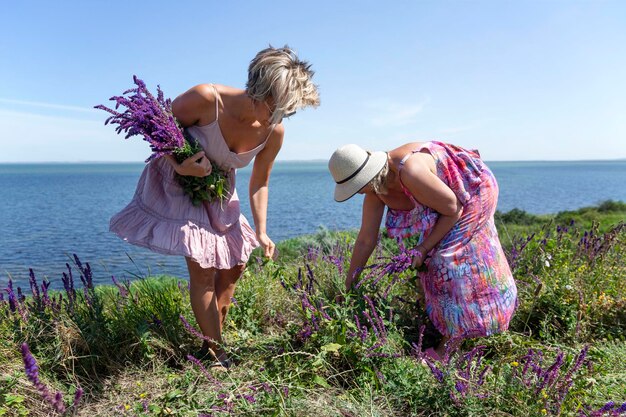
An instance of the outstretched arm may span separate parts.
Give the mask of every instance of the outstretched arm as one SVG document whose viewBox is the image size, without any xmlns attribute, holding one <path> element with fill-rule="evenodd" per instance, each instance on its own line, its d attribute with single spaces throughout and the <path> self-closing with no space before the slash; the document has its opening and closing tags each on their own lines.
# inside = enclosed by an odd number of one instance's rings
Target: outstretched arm
<svg viewBox="0 0 626 417">
<path fill-rule="evenodd" d="M 440 215 L 438 220 L 428 237 L 418 247 L 423 256 L 415 259 L 413 265 L 418 266 L 422 264 L 425 256 L 452 228 L 460 218 L 463 212 L 463 206 L 450 188 L 418 158 L 410 158 L 401 173 L 401 180 L 416 199 L 417 201 L 437 211 Z"/>
<path fill-rule="evenodd" d="M 271 170 L 276 157 L 283 143 L 284 131 L 283 126 L 279 124 L 274 129 L 270 136 L 264 149 L 256 156 L 251 175 L 249 185 L 249 190 L 250 204 L 256 231 L 257 238 L 263 249 L 265 257 L 274 258 L 275 244 L 267 234 L 267 225 L 268 187 Z"/>
<path fill-rule="evenodd" d="M 354 283 L 360 275 L 362 269 L 366 264 L 374 249 L 378 240 L 379 231 L 385 205 L 373 192 L 365 194 L 363 203 L 361 227 L 357 237 L 354 248 L 345 282 L 347 291 L 349 291 Z"/>
</svg>

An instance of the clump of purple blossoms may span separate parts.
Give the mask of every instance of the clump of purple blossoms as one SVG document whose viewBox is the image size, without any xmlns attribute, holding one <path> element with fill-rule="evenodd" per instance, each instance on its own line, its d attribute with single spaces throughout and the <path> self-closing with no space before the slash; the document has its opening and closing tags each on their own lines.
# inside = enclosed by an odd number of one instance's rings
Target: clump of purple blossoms
<svg viewBox="0 0 626 417">
<path fill-rule="evenodd" d="M 365 295 L 363 297 L 366 303 L 366 307 L 361 314 L 365 319 L 362 324 L 357 314 L 354 315 L 355 323 L 357 330 L 356 332 L 348 332 L 347 336 L 352 339 L 356 339 L 363 343 L 372 335 L 373 344 L 365 349 L 365 358 L 372 358 L 376 357 L 383 358 L 393 358 L 401 356 L 397 353 L 386 353 L 382 351 L 388 343 L 388 330 L 381 315 L 378 312 L 374 302 L 369 296 Z M 390 321 L 393 313 L 390 309 Z M 367 324 L 372 331 L 370 334 Z"/>
<path fill-rule="evenodd" d="M 158 85 L 156 97 L 148 91 L 145 83 L 135 75 L 133 81 L 137 87 L 124 91 L 121 96 L 114 96 L 109 99 L 115 102 L 115 110 L 100 104 L 94 107 L 103 110 L 112 115 L 106 119 L 105 124 L 117 124 L 116 133 L 126 133 L 125 139 L 135 136 L 142 136 L 150 145 L 152 153 L 146 162 L 159 158 L 165 155 L 173 155 L 179 163 L 203 150 L 199 143 L 187 132 L 183 130 L 173 115 L 170 98 L 165 99 L 162 91 Z M 212 201 L 217 199 L 222 203 L 229 195 L 229 183 L 226 173 L 213 164 L 211 173 L 204 177 L 175 175 L 177 180 L 194 205 L 198 206 L 204 201 Z M 117 111 L 121 107 L 126 107 L 123 112 Z"/>
<path fill-rule="evenodd" d="M 585 407 L 586 409 L 580 412 L 579 417 L 609 417 L 622 416 L 626 415 L 626 402 L 622 403 L 621 406 L 612 401 L 608 401 L 604 406 L 597 410 L 591 410 L 590 407 Z"/>
<path fill-rule="evenodd" d="M 301 268 L 299 268 L 296 282 L 292 284 L 288 284 L 281 279 L 281 285 L 287 290 L 296 293 L 300 299 L 304 321 L 299 336 L 301 340 L 306 340 L 310 338 L 314 332 L 320 330 L 320 324 L 325 321 L 331 321 L 332 319 L 326 311 L 326 307 L 321 297 L 317 293 L 315 285 L 318 284 L 310 265 L 306 263 L 307 275 L 307 280 L 305 281 Z"/>
<path fill-rule="evenodd" d="M 417 249 L 400 246 L 400 252 L 390 257 L 379 257 L 377 262 L 364 268 L 369 271 L 355 286 L 356 289 L 366 284 L 376 287 L 384 277 L 388 276 L 392 277 L 382 294 L 383 298 L 387 298 L 392 288 L 397 284 L 404 281 L 402 274 L 406 271 L 412 268 L 412 263 L 417 253 Z M 416 270 L 419 271 L 424 271 L 426 267 L 424 264 Z"/>
<path fill-rule="evenodd" d="M 165 99 L 162 91 L 158 85 L 156 99 L 148 90 L 144 82 L 136 76 L 133 76 L 133 81 L 137 87 L 124 91 L 122 96 L 114 96 L 109 99 L 115 102 L 115 110 L 102 105 L 95 106 L 95 108 L 103 110 L 113 115 L 106 119 L 105 124 L 117 124 L 116 130 L 117 134 L 126 133 L 126 139 L 136 135 L 141 135 L 150 145 L 153 152 L 146 162 L 164 155 L 170 154 L 176 149 L 184 146 L 185 138 L 174 117 L 172 111 L 170 99 Z M 121 106 L 126 108 L 124 112 L 117 111 Z"/>
</svg>

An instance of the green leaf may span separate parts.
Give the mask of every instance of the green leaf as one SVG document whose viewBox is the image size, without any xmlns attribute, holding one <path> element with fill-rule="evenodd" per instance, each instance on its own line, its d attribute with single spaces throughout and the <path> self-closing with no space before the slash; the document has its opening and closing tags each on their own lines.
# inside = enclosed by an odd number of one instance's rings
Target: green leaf
<svg viewBox="0 0 626 417">
<path fill-rule="evenodd" d="M 327 352 L 338 352 L 342 345 L 335 343 L 331 343 L 321 347 L 321 350 Z"/>
<path fill-rule="evenodd" d="M 326 380 L 318 375 L 315 375 L 315 376 L 313 380 L 316 384 L 326 388 L 331 388 L 331 387 Z"/>
<path fill-rule="evenodd" d="M 183 394 L 180 390 L 176 389 L 172 391 L 167 393 L 165 397 L 166 397 L 167 400 L 171 400 L 182 397 L 183 395 Z"/>
<path fill-rule="evenodd" d="M 20 395 L 14 394 L 5 394 L 5 400 L 6 404 L 10 406 L 13 405 L 20 404 L 24 402 L 24 397 Z"/>
</svg>

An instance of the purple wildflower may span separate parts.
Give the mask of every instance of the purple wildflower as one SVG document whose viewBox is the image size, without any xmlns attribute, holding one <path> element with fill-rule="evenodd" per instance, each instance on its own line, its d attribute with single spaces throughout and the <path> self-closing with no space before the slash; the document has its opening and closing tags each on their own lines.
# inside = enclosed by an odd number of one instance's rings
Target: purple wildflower
<svg viewBox="0 0 626 417">
<path fill-rule="evenodd" d="M 118 282 L 114 276 L 111 277 L 111 278 L 114 284 L 118 289 L 120 296 L 120 297 L 125 299 L 129 295 L 128 284 L 129 283 L 124 283 L 127 285 L 124 285 Z"/>
<path fill-rule="evenodd" d="M 460 380 L 458 380 L 455 384 L 455 389 L 463 396 L 465 396 L 467 392 L 468 386 L 467 388 L 467 384 Z"/>
<path fill-rule="evenodd" d="M 256 403 L 256 398 L 251 394 L 242 394 L 241 397 L 245 399 L 248 403 L 252 403 L 250 404 Z"/>
<path fill-rule="evenodd" d="M 299 332 L 299 336 L 301 340 L 307 340 L 312 336 L 313 332 L 313 330 L 309 324 L 305 324 L 302 328 L 303 329 Z"/>
<path fill-rule="evenodd" d="M 42 303 L 38 286 L 33 269 L 29 267 L 29 282 L 33 299 L 35 303 L 36 309 L 40 311 L 42 310 Z"/>
<path fill-rule="evenodd" d="M 84 391 L 80 388 L 78 388 L 75 393 L 74 398 L 74 402 L 72 406 L 72 413 L 75 414 L 76 414 L 78 407 L 84 393 Z"/>
<path fill-rule="evenodd" d="M 211 342 L 214 340 L 209 337 L 204 335 L 199 332 L 191 325 L 189 323 L 182 314 L 179 317 L 184 326 L 187 330 L 190 333 L 200 339 L 207 342 Z"/>
<path fill-rule="evenodd" d="M 554 362 L 541 376 L 539 385 L 537 386 L 536 393 L 540 393 L 542 389 L 546 388 L 550 388 L 558 378 L 559 372 L 563 363 L 564 353 L 560 351 Z"/>
<path fill-rule="evenodd" d="M 25 322 L 28 321 L 28 318 L 25 310 L 22 305 L 22 301 L 21 288 L 17 287 L 17 295 L 13 288 L 13 283 L 11 278 L 9 277 L 7 288 L 5 290 L 7 293 L 10 312 L 14 313 L 17 311 Z"/>
<path fill-rule="evenodd" d="M 67 296 L 67 308 L 70 313 L 73 309 L 73 307 L 76 297 L 76 292 L 74 288 L 74 284 L 72 272 L 70 265 L 66 262 L 66 266 L 68 270 L 68 273 L 63 272 L 62 276 L 62 280 Z"/>
<path fill-rule="evenodd" d="M 39 380 L 39 371 L 36 360 L 32 355 L 27 344 L 23 342 L 21 349 L 26 376 L 37 389 L 42 397 L 51 405 L 54 410 L 60 414 L 62 414 L 67 410 L 62 400 L 62 395 L 59 391 L 53 396 L 45 385 Z"/>
<path fill-rule="evenodd" d="M 110 100 L 116 102 L 115 110 L 122 106 L 127 109 L 122 113 L 99 104 L 95 108 L 103 110 L 113 115 L 105 120 L 105 125 L 110 123 L 119 125 L 116 129 L 117 133 L 126 133 L 126 139 L 139 134 L 149 143 L 153 153 L 146 162 L 164 155 L 171 154 L 174 149 L 183 147 L 185 139 L 174 117 L 172 112 L 170 99 L 165 100 L 161 89 L 157 85 L 157 99 L 148 90 L 145 83 L 134 75 L 133 80 L 137 88 L 127 90 L 123 94 L 134 93 L 128 97 L 120 96 L 114 96 Z"/>
<path fill-rule="evenodd" d="M 8 300 L 9 306 L 10 311 L 14 313 L 17 309 L 18 308 L 17 303 L 16 297 L 13 288 L 12 278 L 9 278 L 8 285 L 6 289 L 5 290 L 7 293 Z"/>
<path fill-rule="evenodd" d="M 437 380 L 438 382 L 443 383 L 444 381 L 444 374 L 435 364 L 430 358 L 426 357 L 424 357 L 424 359 L 429 367 L 433 375 Z"/>
<path fill-rule="evenodd" d="M 485 376 L 490 369 L 491 369 L 491 365 L 487 365 L 489 366 L 485 366 L 481 372 L 480 372 L 478 377 L 477 384 L 478 386 L 482 386 L 483 385 Z"/>
<path fill-rule="evenodd" d="M 91 268 L 89 263 L 86 263 L 84 267 L 77 254 L 73 254 L 74 261 L 79 269 L 81 275 L 80 276 L 82 282 L 86 289 L 94 289 L 93 280 L 93 276 Z"/>
<path fill-rule="evenodd" d="M 187 355 L 187 359 L 199 368 L 203 375 L 211 382 L 218 386 L 222 386 L 222 383 L 211 375 L 206 368 L 201 362 L 201 361 L 191 355 Z"/>
</svg>

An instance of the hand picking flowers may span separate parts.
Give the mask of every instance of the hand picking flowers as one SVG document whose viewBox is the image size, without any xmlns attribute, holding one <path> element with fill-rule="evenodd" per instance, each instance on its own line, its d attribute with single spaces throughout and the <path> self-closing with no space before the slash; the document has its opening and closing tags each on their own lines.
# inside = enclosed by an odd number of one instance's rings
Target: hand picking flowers
<svg viewBox="0 0 626 417">
<path fill-rule="evenodd" d="M 116 133 L 126 133 L 125 139 L 139 135 L 151 145 L 152 153 L 146 162 L 167 155 L 172 155 L 178 163 L 203 150 L 199 143 L 185 130 L 179 124 L 172 113 L 171 99 L 165 99 L 162 91 L 158 85 L 156 98 L 148 91 L 144 82 L 136 76 L 132 78 L 137 87 L 124 91 L 121 96 L 115 96 L 109 99 L 116 102 L 115 110 L 99 104 L 95 108 L 103 110 L 113 115 L 106 119 L 105 124 L 117 124 Z M 176 175 L 176 179 L 187 195 L 191 198 L 193 205 L 198 206 L 204 201 L 212 202 L 216 200 L 222 202 L 230 195 L 229 184 L 226 174 L 212 163 L 212 171 L 208 176 L 202 177 Z M 126 108 L 124 112 L 117 111 L 121 106 Z"/>
</svg>

